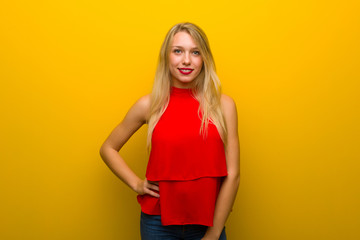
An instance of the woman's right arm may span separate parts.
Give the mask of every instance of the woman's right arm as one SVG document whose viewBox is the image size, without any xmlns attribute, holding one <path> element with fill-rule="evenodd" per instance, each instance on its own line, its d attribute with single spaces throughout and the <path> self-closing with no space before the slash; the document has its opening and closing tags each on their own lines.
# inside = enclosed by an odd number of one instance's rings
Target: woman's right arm
<svg viewBox="0 0 360 240">
<path fill-rule="evenodd" d="M 160 195 L 152 190 L 160 191 L 159 190 L 157 183 L 147 181 L 147 179 L 142 180 L 131 170 L 119 154 L 119 152 L 122 147 L 135 132 L 144 124 L 145 124 L 149 117 L 150 107 L 150 95 L 145 95 L 138 100 L 129 110 L 122 121 L 115 128 L 110 134 L 100 148 L 100 156 L 113 173 L 118 177 L 133 190 L 140 195 L 147 194 L 151 195 L 158 198 Z"/>
</svg>

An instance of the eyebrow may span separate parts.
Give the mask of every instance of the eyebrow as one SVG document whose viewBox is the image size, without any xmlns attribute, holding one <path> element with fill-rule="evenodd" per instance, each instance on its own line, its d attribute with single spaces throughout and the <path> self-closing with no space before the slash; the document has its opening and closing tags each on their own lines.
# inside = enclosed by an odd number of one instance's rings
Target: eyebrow
<svg viewBox="0 0 360 240">
<path fill-rule="evenodd" d="M 174 48 L 175 47 L 180 48 L 184 48 L 181 46 L 171 46 Z M 193 47 L 195 48 L 190 48 L 193 49 L 200 49 L 197 47 Z"/>
</svg>

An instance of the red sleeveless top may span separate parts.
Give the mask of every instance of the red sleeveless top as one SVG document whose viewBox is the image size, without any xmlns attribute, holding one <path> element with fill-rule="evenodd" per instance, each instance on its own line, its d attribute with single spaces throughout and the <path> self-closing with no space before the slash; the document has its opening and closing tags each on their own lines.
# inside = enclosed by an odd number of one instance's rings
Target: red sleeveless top
<svg viewBox="0 0 360 240">
<path fill-rule="evenodd" d="M 143 212 L 152 215 L 161 215 L 162 225 L 173 225 L 196 224 L 209 226 L 213 226 L 213 217 L 216 200 L 221 185 L 222 177 L 227 176 L 226 160 L 224 146 L 219 134 L 215 125 L 209 122 L 207 136 L 205 137 L 200 133 L 201 119 L 201 113 L 198 114 L 199 103 L 193 95 L 191 89 L 184 89 L 171 87 L 170 98 L 168 106 L 155 127 L 152 136 L 152 146 L 146 173 L 147 180 L 159 182 L 159 198 L 153 197 L 149 195 L 138 195 L 137 198 Z"/>
</svg>

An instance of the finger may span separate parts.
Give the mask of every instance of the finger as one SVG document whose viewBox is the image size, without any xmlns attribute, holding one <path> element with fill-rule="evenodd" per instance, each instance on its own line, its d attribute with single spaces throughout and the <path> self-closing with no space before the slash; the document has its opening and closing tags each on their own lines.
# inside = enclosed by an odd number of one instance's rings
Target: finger
<svg viewBox="0 0 360 240">
<path fill-rule="evenodd" d="M 151 196 L 159 198 L 161 196 L 159 194 L 155 192 L 148 189 L 145 190 L 146 194 L 152 195 Z"/>
<path fill-rule="evenodd" d="M 149 184 L 148 183 L 147 188 L 152 189 L 158 191 L 159 191 L 159 186 L 151 184 Z"/>
<path fill-rule="evenodd" d="M 148 181 L 148 183 L 153 184 L 158 186 L 160 184 L 156 181 Z"/>
</svg>

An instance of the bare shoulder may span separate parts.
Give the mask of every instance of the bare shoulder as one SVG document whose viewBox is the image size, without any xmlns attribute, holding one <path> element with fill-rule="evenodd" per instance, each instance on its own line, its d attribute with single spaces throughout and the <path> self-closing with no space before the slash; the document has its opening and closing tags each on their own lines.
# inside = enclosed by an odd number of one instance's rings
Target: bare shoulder
<svg viewBox="0 0 360 240">
<path fill-rule="evenodd" d="M 221 97 L 221 106 L 224 114 L 227 116 L 235 114 L 235 116 L 237 111 L 236 108 L 236 104 L 232 97 L 229 96 L 225 94 L 222 94 Z"/>
<path fill-rule="evenodd" d="M 148 95 L 145 95 L 141 97 L 136 101 L 135 105 L 143 110 L 149 110 L 150 108 L 151 95 L 150 94 L 146 94 Z"/>
<path fill-rule="evenodd" d="M 149 115 L 150 111 L 151 100 L 151 96 L 150 93 L 139 98 L 134 104 L 129 111 L 134 113 L 145 122 L 148 120 Z"/>
</svg>

